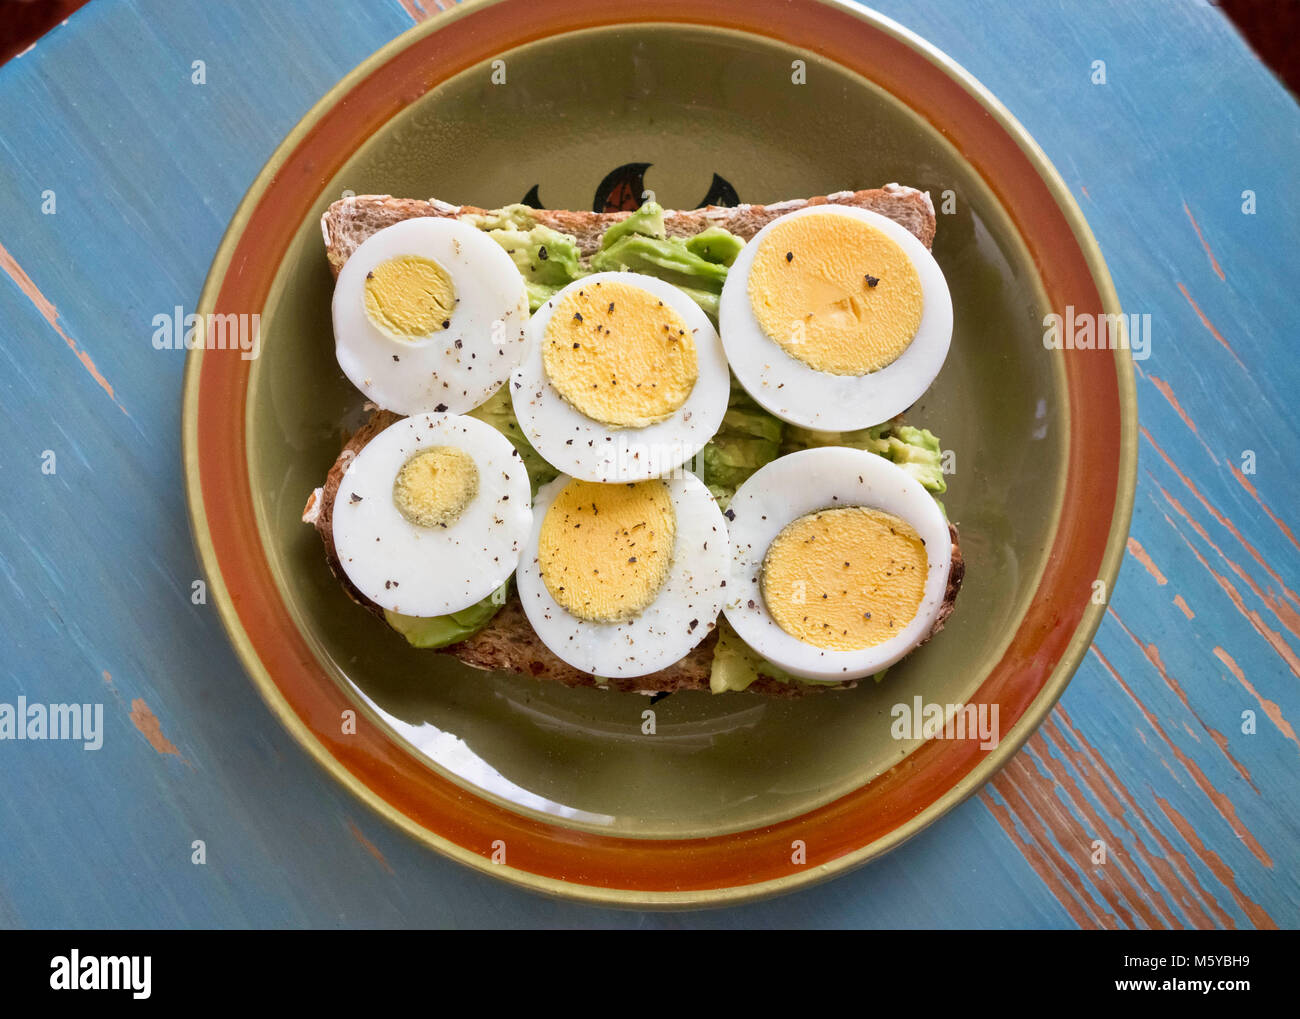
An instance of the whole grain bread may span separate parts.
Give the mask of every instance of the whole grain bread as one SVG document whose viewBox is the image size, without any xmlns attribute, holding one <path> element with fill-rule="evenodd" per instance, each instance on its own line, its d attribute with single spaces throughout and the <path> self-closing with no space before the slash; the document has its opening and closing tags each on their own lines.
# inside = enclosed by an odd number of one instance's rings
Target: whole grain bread
<svg viewBox="0 0 1300 1019">
<path fill-rule="evenodd" d="M 709 689 L 716 629 L 682 660 L 654 674 L 628 679 L 598 679 L 563 662 L 546 647 L 529 623 L 517 595 L 513 593 L 491 621 L 469 639 L 440 650 L 475 668 L 516 673 L 575 686 L 599 687 L 627 692 L 654 693 Z M 665 226 L 670 236 L 690 236 L 714 224 L 748 240 L 775 217 L 804 206 L 831 203 L 870 209 L 901 223 L 929 248 L 933 241 L 936 223 L 929 195 L 894 183 L 881 188 L 778 203 L 665 212 Z M 425 216 L 481 215 L 497 211 L 387 196 L 353 196 L 333 203 L 322 217 L 322 230 L 331 270 L 336 276 L 347 258 L 371 234 L 402 220 Z M 303 514 L 304 521 L 313 524 L 320 535 L 331 570 L 354 600 L 382 618 L 384 613 L 351 583 L 339 562 L 333 538 L 332 515 L 334 499 L 348 464 L 367 443 L 400 417 L 389 411 L 375 408 L 366 422 L 352 435 L 329 470 L 324 484 L 310 495 Z M 630 213 L 596 213 L 534 209 L 535 222 L 574 236 L 585 259 L 597 250 L 604 230 Z M 798 697 L 809 693 L 853 688 L 856 680 L 837 684 L 785 682 L 762 674 L 747 690 L 774 697 Z M 965 571 L 956 527 L 950 524 L 952 560 L 945 600 L 927 640 L 942 628 L 952 611 Z"/>
<path fill-rule="evenodd" d="M 665 211 L 664 224 L 669 236 L 691 236 L 712 225 L 721 226 L 747 241 L 765 225 L 780 215 L 811 205 L 834 204 L 866 209 L 891 218 L 917 236 L 928 249 L 932 244 L 936 227 L 935 211 L 928 193 L 893 183 L 877 189 L 839 192 L 831 195 L 766 204 Z M 455 217 L 463 215 L 482 215 L 497 211 L 468 206 L 458 206 L 435 200 L 406 199 L 389 196 L 363 195 L 343 198 L 331 204 L 322 217 L 321 224 L 327 258 L 335 277 L 354 250 L 371 235 L 402 220 L 423 217 Z M 573 236 L 584 261 L 598 250 L 601 238 L 607 227 L 626 218 L 630 212 L 599 213 L 558 210 L 531 210 L 536 223 Z"/>
</svg>

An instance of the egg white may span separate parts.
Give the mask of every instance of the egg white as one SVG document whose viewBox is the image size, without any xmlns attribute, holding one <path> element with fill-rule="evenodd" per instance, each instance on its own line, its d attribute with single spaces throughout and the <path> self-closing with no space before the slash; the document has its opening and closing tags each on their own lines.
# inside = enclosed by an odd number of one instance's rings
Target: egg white
<svg viewBox="0 0 1300 1019">
<path fill-rule="evenodd" d="M 534 313 L 528 325 L 529 341 L 527 352 L 511 380 L 510 393 L 517 418 L 526 437 L 543 458 L 563 472 L 580 479 L 594 482 L 639 481 L 661 476 L 693 458 L 717 432 L 727 408 L 730 382 L 726 356 L 716 330 L 701 308 L 674 286 L 654 277 L 627 272 L 605 272 L 587 276 L 566 286 Z M 687 400 L 671 417 L 643 428 L 616 428 L 594 420 L 574 408 L 549 381 L 543 362 L 542 345 L 554 308 L 572 292 L 606 281 L 616 281 L 645 290 L 674 310 L 693 333 L 697 353 L 698 377 Z"/>
<path fill-rule="evenodd" d="M 951 539 L 948 524 L 940 508 L 923 486 L 900 467 L 872 453 L 843 447 L 822 447 L 788 454 L 766 464 L 742 484 L 729 504 L 728 527 L 732 545 L 732 566 L 725 615 L 740 637 L 756 652 L 792 674 L 808 680 L 834 682 L 871 675 L 899 661 L 930 633 L 945 598 L 951 563 Z M 854 651 L 826 650 L 804 642 L 782 629 L 765 606 L 761 586 L 763 560 L 779 532 L 796 519 L 824 509 L 857 506 L 875 507 L 908 521 L 924 542 L 928 563 L 922 599 L 915 616 L 897 635 L 872 647 Z"/>
<path fill-rule="evenodd" d="M 695 475 L 683 471 L 665 480 L 676 515 L 676 534 L 670 570 L 654 601 L 637 618 L 617 623 L 600 623 L 576 618 L 554 600 L 542 577 L 537 553 L 542 523 L 554 500 L 571 478 L 563 475 L 542 488 L 536 498 L 532 532 L 517 571 L 517 588 L 524 612 L 537 635 L 554 654 L 573 667 L 600 677 L 634 677 L 654 673 L 682 659 L 714 629 L 724 601 L 731 556 L 726 521 L 709 491 Z"/>
<path fill-rule="evenodd" d="M 349 463 L 336 493 L 332 511 L 333 539 L 343 571 L 362 594 L 383 608 L 411 616 L 430 617 L 461 611 L 488 596 L 514 572 L 532 524 L 528 472 L 511 443 L 497 429 L 476 419 L 443 414 L 421 414 L 399 420 L 370 441 Z M 480 481 L 477 494 L 454 523 L 445 528 L 416 526 L 403 516 L 393 501 L 393 482 L 406 461 L 421 450 L 441 446 L 459 447 L 474 460 Z"/>
<path fill-rule="evenodd" d="M 719 318 L 721 338 L 732 369 L 743 388 L 768 412 L 787 422 L 812 430 L 847 431 L 879 424 L 906 410 L 928 389 L 944 364 L 951 342 L 954 312 L 945 276 L 932 255 L 911 232 L 887 217 L 859 208 L 826 204 L 806 207 L 779 217 L 764 227 L 744 246 L 728 273 L 720 299 Z M 914 340 L 896 360 L 874 372 L 859 376 L 838 375 L 817 370 L 792 357 L 764 332 L 753 311 L 748 291 L 749 273 L 761 242 L 778 223 L 804 215 L 843 216 L 867 222 L 899 244 L 916 268 L 923 295 L 922 316 Z"/>
<path fill-rule="evenodd" d="M 369 400 L 400 415 L 434 411 L 462 413 L 480 405 L 502 385 L 519 362 L 525 350 L 528 303 L 523 279 L 507 252 L 481 230 L 451 218 L 423 217 L 398 222 L 369 236 L 346 261 L 335 285 L 332 308 L 337 361 L 348 378 Z M 403 255 L 419 256 L 437 261 L 451 276 L 457 301 L 449 317 L 450 326 L 418 340 L 397 340 L 382 332 L 371 320 L 365 309 L 365 279 L 378 264 Z"/>
</svg>

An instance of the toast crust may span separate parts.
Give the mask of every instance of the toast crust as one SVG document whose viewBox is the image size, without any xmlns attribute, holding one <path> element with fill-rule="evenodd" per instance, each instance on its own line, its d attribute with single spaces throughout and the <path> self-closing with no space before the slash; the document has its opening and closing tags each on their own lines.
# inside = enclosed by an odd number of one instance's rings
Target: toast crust
<svg viewBox="0 0 1300 1019">
<path fill-rule="evenodd" d="M 691 210 L 667 210 L 664 215 L 665 230 L 671 236 L 692 236 L 710 226 L 721 226 L 747 241 L 776 217 L 806 206 L 833 204 L 866 209 L 893 219 L 920 239 L 927 249 L 932 246 L 937 223 L 929 194 L 895 183 L 882 188 L 839 192 L 830 195 L 781 202 L 768 205 L 712 206 Z M 406 219 L 426 217 L 450 218 L 465 215 L 483 215 L 494 211 L 471 206 L 457 206 L 442 202 L 362 194 L 334 201 L 322 216 L 321 224 L 326 253 L 332 272 L 336 277 L 347 259 L 366 238 L 384 228 Z M 536 223 L 574 236 L 584 261 L 597 251 L 605 229 L 631 215 L 627 212 L 600 213 L 557 210 L 532 210 Z"/>
<path fill-rule="evenodd" d="M 484 628 L 467 640 L 438 650 L 478 669 L 518 673 L 575 687 L 590 687 L 651 694 L 690 690 L 708 691 L 716 632 L 709 633 L 695 649 L 674 665 L 653 674 L 627 679 L 609 678 L 600 680 L 563 662 L 546 647 L 530 625 L 517 595 L 513 591 L 505 604 Z M 778 216 L 799 208 L 829 203 L 868 209 L 900 222 L 930 249 L 937 225 L 930 195 L 895 183 L 883 187 L 771 204 L 665 212 L 665 228 L 670 236 L 690 236 L 710 226 L 721 226 L 747 241 Z M 495 211 L 440 202 L 368 195 L 350 197 L 334 202 L 321 218 L 322 231 L 331 272 L 336 276 L 347 259 L 366 238 L 381 229 L 412 217 L 482 215 Z M 383 619 L 383 611 L 351 584 L 338 559 L 332 531 L 332 506 L 345 470 L 362 447 L 401 416 L 376 408 L 365 423 L 351 436 L 332 465 L 322 487 L 312 492 L 303 513 L 303 521 L 313 524 L 321 537 L 330 569 L 353 600 Z M 631 213 L 600 213 L 534 209 L 535 222 L 575 237 L 584 260 L 596 251 L 605 230 Z M 851 689 L 858 683 L 789 683 L 762 674 L 746 691 L 785 699 L 823 691 Z M 944 604 L 926 642 L 938 632 L 951 614 L 965 571 L 956 526 L 950 525 L 952 561 Z"/>
</svg>

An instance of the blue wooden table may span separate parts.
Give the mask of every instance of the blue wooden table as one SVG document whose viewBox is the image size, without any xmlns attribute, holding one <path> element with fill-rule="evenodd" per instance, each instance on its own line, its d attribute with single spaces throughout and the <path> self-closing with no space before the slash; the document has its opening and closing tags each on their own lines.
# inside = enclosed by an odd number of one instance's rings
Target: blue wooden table
<svg viewBox="0 0 1300 1019">
<path fill-rule="evenodd" d="M 102 748 L 52 741 L 0 740 L 0 924 L 8 926 L 499 926 L 1298 927 L 1300 918 L 1300 484 L 1296 483 L 1300 240 L 1300 110 L 1215 8 L 1199 3 L 883 0 L 876 6 L 946 51 L 986 84 L 1035 135 L 1072 189 L 1099 239 L 1126 311 L 1152 315 L 1152 355 L 1137 366 L 1141 437 L 1138 491 L 1127 560 L 1095 644 L 1051 719 L 991 785 L 897 852 L 831 885 L 732 910 L 670 916 L 597 910 L 520 892 L 443 860 L 385 825 L 323 774 L 276 723 L 243 673 L 210 606 L 191 602 L 197 577 L 179 472 L 181 353 L 151 346 L 152 316 L 194 303 L 219 238 L 245 189 L 279 140 L 329 85 L 436 5 L 433 0 L 237 0 L 95 0 L 0 73 L 0 701 L 102 703 Z"/>
</svg>

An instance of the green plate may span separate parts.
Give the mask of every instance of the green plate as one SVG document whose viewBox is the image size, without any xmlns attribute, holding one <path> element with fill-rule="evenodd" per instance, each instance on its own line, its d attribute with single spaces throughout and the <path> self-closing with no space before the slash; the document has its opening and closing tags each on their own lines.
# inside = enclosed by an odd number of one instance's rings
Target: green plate
<svg viewBox="0 0 1300 1019">
<path fill-rule="evenodd" d="M 1042 572 L 1062 497 L 1068 415 L 1062 359 L 1041 356 L 1041 320 L 1050 309 L 1032 259 L 992 190 L 934 128 L 873 83 L 809 52 L 737 32 L 683 24 L 589 29 L 547 38 L 501 54 L 507 82 L 495 86 L 489 64 L 469 69 L 429 91 L 380 128 L 323 187 L 315 213 L 304 221 L 278 272 L 262 318 L 263 355 L 253 364 L 247 408 L 248 449 L 257 520 L 276 583 L 296 623 L 332 676 L 437 770 L 480 795 L 568 826 L 638 837 L 699 836 L 752 828 L 807 812 L 861 786 L 911 752 L 918 743 L 892 739 L 890 708 L 900 702 L 964 703 L 1002 655 Z M 606 174 L 627 163 L 647 163 L 644 183 L 666 207 L 693 208 L 720 175 L 745 202 L 763 203 L 899 182 L 930 192 L 939 213 L 934 253 L 950 284 L 956 321 L 951 353 L 936 383 L 907 418 L 939 435 L 955 466 L 944 501 L 968 564 L 965 586 L 945 632 L 890 671 L 884 683 L 783 702 L 749 694 L 678 693 L 655 704 L 656 734 L 642 735 L 647 699 L 475 671 L 444 655 L 416 650 L 349 599 L 326 566 L 319 538 L 299 515 L 362 413 L 361 399 L 334 363 L 330 313 L 331 286 L 317 217 L 346 192 L 429 197 L 490 208 L 520 200 L 532 187 L 547 207 L 589 209 Z M 793 83 L 794 61 L 805 61 L 806 84 Z"/>
</svg>

